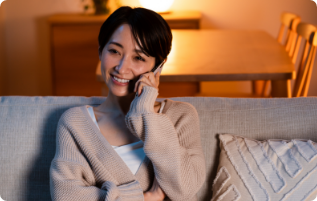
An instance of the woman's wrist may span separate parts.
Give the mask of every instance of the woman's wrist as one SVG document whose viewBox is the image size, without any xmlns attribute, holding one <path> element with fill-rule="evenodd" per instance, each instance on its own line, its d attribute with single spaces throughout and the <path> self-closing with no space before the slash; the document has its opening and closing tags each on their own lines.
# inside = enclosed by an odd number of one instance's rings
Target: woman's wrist
<svg viewBox="0 0 317 201">
<path fill-rule="evenodd" d="M 130 109 L 128 113 L 155 113 L 154 108 L 155 102 L 157 98 L 158 94 L 158 90 L 156 88 L 149 86 L 144 86 L 140 95 L 141 96 L 136 96 L 132 102 L 131 101 Z"/>
</svg>

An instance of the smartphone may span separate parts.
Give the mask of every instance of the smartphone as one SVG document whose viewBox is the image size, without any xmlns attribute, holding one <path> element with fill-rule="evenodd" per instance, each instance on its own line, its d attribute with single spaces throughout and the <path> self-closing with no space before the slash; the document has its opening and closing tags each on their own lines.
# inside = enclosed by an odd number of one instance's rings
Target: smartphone
<svg viewBox="0 0 317 201">
<path fill-rule="evenodd" d="M 154 72 L 154 75 L 157 75 L 155 74 L 162 71 L 163 64 L 166 62 L 164 61 L 162 62 L 158 65 L 154 67 L 151 71 L 152 72 Z M 137 79 L 133 80 L 132 80 L 128 87 L 128 91 L 131 93 L 134 92 L 135 83 L 139 80 Z"/>
<path fill-rule="evenodd" d="M 162 71 L 162 67 L 165 62 L 164 60 L 162 63 L 161 61 L 161 64 L 154 67 L 151 71 L 152 72 L 154 72 L 154 75 L 157 75 L 155 74 Z"/>
</svg>

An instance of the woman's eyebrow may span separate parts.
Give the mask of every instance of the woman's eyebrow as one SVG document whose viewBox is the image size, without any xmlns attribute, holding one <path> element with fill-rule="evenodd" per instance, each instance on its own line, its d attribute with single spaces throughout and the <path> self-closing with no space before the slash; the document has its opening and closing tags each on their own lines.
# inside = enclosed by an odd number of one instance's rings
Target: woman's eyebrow
<svg viewBox="0 0 317 201">
<path fill-rule="evenodd" d="M 147 56 L 148 58 L 149 56 L 149 55 L 145 53 L 145 52 L 139 49 L 137 49 L 133 50 L 137 53 L 141 53 Z"/>
<path fill-rule="evenodd" d="M 108 43 L 111 44 L 121 47 L 122 49 L 123 47 L 124 46 L 119 43 L 111 41 L 111 42 Z"/>
</svg>

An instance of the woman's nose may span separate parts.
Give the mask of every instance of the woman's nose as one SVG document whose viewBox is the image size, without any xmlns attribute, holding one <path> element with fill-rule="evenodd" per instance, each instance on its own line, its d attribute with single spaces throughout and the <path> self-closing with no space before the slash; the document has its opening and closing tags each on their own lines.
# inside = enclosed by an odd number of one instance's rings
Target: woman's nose
<svg viewBox="0 0 317 201">
<path fill-rule="evenodd" d="M 124 74 L 128 72 L 131 65 L 130 61 L 128 59 L 124 58 L 123 57 L 120 61 L 119 66 L 118 64 L 117 70 L 119 73 L 120 74 Z"/>
</svg>

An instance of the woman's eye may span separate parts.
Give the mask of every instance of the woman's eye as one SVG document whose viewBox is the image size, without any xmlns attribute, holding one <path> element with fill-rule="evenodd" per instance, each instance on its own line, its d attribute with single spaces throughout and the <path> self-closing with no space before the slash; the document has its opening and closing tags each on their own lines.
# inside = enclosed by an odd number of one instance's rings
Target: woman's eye
<svg viewBox="0 0 317 201">
<path fill-rule="evenodd" d="M 136 59 L 141 61 L 145 61 L 141 56 L 137 56 Z"/>
<path fill-rule="evenodd" d="M 120 53 L 114 49 L 109 49 L 108 51 L 111 53 L 118 54 L 116 53 Z"/>
</svg>

